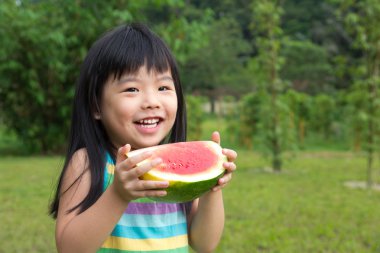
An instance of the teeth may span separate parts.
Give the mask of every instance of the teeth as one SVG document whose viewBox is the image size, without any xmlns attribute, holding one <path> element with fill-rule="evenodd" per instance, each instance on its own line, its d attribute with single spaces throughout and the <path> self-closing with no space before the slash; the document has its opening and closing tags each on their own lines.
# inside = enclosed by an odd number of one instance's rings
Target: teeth
<svg viewBox="0 0 380 253">
<path fill-rule="evenodd" d="M 140 120 L 139 123 L 141 124 L 145 124 L 154 125 L 152 124 L 156 125 L 159 121 L 159 119 L 143 119 L 145 120 Z"/>
<path fill-rule="evenodd" d="M 156 123 L 154 124 L 147 124 L 149 125 L 142 124 L 141 127 L 146 128 L 154 128 L 159 124 Z"/>
</svg>

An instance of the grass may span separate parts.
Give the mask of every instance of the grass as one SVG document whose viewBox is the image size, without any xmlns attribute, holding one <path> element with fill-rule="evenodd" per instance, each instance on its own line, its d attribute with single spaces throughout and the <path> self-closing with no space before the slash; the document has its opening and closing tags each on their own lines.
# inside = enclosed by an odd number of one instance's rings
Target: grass
<svg viewBox="0 0 380 253">
<path fill-rule="evenodd" d="M 54 222 L 48 215 L 48 205 L 58 171 L 61 159 L 56 157 L 1 157 L 0 161 L 0 219 L 1 223 L 0 238 L 1 245 L 0 250 L 1 253 L 10 252 L 55 252 L 54 231 Z"/>
<path fill-rule="evenodd" d="M 375 191 L 351 189 L 345 187 L 344 182 L 352 180 L 365 180 L 365 158 L 346 152 L 324 153 L 302 153 L 296 159 L 287 163 L 282 173 L 272 173 L 264 169 L 267 162 L 256 153 L 243 150 L 239 150 L 238 168 L 230 185 L 224 190 L 226 210 L 226 224 L 223 238 L 216 252 L 365 252 L 380 252 L 380 231 L 378 227 L 380 223 L 380 193 Z M 47 214 L 47 207 L 62 161 L 60 157 L 6 157 L 0 159 L 0 216 L 1 224 L 0 237 L 1 245 L 0 252 L 54 252 L 54 222 Z"/>
<path fill-rule="evenodd" d="M 365 159 L 346 152 L 332 153 L 304 153 L 288 164 L 282 173 L 274 174 L 260 168 L 266 165 L 258 155 L 244 151 L 240 151 L 239 168 L 231 184 L 225 191 L 225 196 L 227 223 L 224 236 L 218 252 L 379 252 L 380 248 L 378 223 L 380 225 L 380 193 L 375 191 L 351 189 L 344 187 L 344 182 L 352 180 L 365 180 Z"/>
</svg>

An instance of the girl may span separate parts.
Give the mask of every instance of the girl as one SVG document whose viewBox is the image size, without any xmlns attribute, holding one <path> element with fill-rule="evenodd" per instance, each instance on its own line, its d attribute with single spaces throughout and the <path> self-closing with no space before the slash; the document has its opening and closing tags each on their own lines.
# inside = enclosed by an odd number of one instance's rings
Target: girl
<svg viewBox="0 0 380 253">
<path fill-rule="evenodd" d="M 150 156 L 149 152 L 128 159 L 125 154 L 132 150 L 167 143 L 186 141 L 186 116 L 184 100 L 177 68 L 174 58 L 162 40 L 141 23 L 119 27 L 106 34 L 93 45 L 84 61 L 77 86 L 73 107 L 71 131 L 67 155 L 50 212 L 56 220 L 56 243 L 59 252 L 188 252 L 188 245 L 198 252 L 212 252 L 220 240 L 224 224 L 224 209 L 221 189 L 230 181 L 232 173 L 236 168 L 234 161 L 237 155 L 235 151 L 226 149 L 222 150 L 230 161 L 225 163 L 226 173 L 212 190 L 191 203 L 160 203 L 152 201 L 145 197 L 165 196 L 168 182 L 138 180 L 140 176 L 147 172 L 151 167 L 162 163 L 159 158 L 144 166 L 135 166 Z M 219 143 L 220 137 L 216 131 L 212 136 L 212 140 Z"/>
</svg>

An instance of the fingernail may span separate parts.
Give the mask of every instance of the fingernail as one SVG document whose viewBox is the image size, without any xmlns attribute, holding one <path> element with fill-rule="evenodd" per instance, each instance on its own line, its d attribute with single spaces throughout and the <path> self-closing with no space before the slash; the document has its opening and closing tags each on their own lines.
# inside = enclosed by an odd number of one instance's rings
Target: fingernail
<svg viewBox="0 0 380 253">
<path fill-rule="evenodd" d="M 152 166 L 155 166 L 162 163 L 162 159 L 160 158 L 156 158 L 151 162 Z"/>
<path fill-rule="evenodd" d="M 153 155 L 154 154 L 150 151 L 148 151 L 144 153 L 146 157 L 147 156 L 148 157 Z"/>
<path fill-rule="evenodd" d="M 166 196 L 167 194 L 167 192 L 165 191 L 161 191 L 160 193 L 159 191 L 159 196 Z"/>
</svg>

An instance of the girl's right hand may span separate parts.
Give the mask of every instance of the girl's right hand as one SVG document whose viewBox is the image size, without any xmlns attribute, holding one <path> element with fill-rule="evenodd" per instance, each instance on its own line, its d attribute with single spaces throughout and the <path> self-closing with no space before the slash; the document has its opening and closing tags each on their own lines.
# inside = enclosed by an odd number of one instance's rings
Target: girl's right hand
<svg viewBox="0 0 380 253">
<path fill-rule="evenodd" d="M 114 180 L 112 186 L 119 197 L 125 201 L 128 202 L 135 199 L 145 197 L 161 197 L 166 195 L 166 191 L 162 189 L 169 187 L 169 182 L 165 181 L 155 181 L 141 180 L 140 177 L 154 167 L 163 162 L 160 158 L 156 158 L 149 163 L 144 163 L 143 165 L 137 166 L 136 165 L 146 159 L 153 155 L 149 152 L 142 153 L 131 158 L 127 158 L 126 154 L 131 150 L 131 146 L 128 144 L 118 149 L 118 151 L 114 175 Z"/>
</svg>

